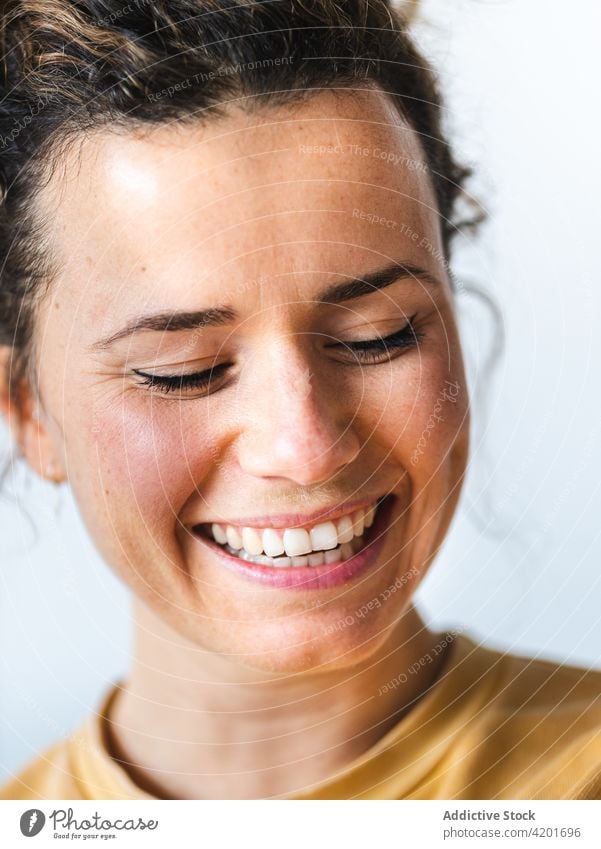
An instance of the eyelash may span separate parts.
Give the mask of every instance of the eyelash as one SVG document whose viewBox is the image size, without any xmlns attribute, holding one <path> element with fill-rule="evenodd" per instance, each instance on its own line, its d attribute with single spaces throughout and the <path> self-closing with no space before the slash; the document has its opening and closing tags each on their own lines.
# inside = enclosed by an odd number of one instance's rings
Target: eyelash
<svg viewBox="0 0 601 849">
<path fill-rule="evenodd" d="M 425 334 L 415 330 L 412 323 L 416 316 L 412 316 L 404 327 L 386 337 L 349 343 L 338 343 L 329 347 L 342 348 L 353 353 L 363 363 L 385 362 L 380 359 L 381 354 L 396 349 L 403 349 L 414 347 L 424 338 Z M 154 375 L 134 370 L 137 375 L 144 378 L 140 385 L 146 386 L 154 391 L 170 392 L 205 388 L 230 366 L 230 363 L 224 363 L 203 372 L 189 374 L 168 376 Z"/>
<path fill-rule="evenodd" d="M 394 349 L 401 349 L 415 347 L 426 335 L 422 332 L 416 331 L 412 324 L 417 315 L 413 315 L 404 327 L 386 337 L 350 343 L 339 343 L 330 347 L 339 347 L 352 352 L 363 362 L 384 362 L 378 358 L 382 353 Z"/>
</svg>

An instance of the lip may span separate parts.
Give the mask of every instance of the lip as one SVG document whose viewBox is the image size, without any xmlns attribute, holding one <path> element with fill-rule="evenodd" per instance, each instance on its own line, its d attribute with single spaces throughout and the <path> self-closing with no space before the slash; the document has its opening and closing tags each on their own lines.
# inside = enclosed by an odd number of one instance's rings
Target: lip
<svg viewBox="0 0 601 849">
<path fill-rule="evenodd" d="M 365 534 L 365 544 L 362 550 L 347 560 L 315 567 L 273 567 L 257 564 L 234 557 L 216 543 L 193 529 L 194 537 L 215 554 L 224 566 L 247 580 L 277 589 L 316 590 L 328 589 L 346 583 L 369 569 L 376 561 L 381 551 L 390 528 L 389 522 L 392 509 L 397 497 L 389 493 L 382 501 L 376 515 L 375 521 Z"/>
<path fill-rule="evenodd" d="M 277 529 L 296 528 L 305 528 L 310 527 L 322 521 L 333 520 L 354 512 L 360 508 L 366 508 L 383 499 L 383 496 L 372 496 L 371 498 L 345 502 L 332 507 L 305 514 L 265 514 L 232 519 L 218 519 L 213 522 L 198 522 L 193 524 L 197 526 L 209 526 L 214 523 L 224 526 L 229 525 L 236 527 L 271 528 Z"/>
</svg>

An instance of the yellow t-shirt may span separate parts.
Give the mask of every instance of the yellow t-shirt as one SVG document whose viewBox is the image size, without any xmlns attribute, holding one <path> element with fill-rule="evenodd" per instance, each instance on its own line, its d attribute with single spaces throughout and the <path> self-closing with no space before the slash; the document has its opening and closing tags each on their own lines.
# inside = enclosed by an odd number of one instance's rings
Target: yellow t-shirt
<svg viewBox="0 0 601 849">
<path fill-rule="evenodd" d="M 601 799 L 601 672 L 501 652 L 477 643 L 472 637 L 460 632 L 449 646 L 442 675 L 409 712 L 373 746 L 338 773 L 304 791 L 283 798 L 302 799 Z M 111 757 L 103 742 L 103 728 L 112 700 L 118 690 L 118 684 L 106 693 L 98 710 L 67 739 L 52 746 L 0 790 L 0 799 L 121 799 L 155 799 L 137 787 L 118 762 Z"/>
</svg>

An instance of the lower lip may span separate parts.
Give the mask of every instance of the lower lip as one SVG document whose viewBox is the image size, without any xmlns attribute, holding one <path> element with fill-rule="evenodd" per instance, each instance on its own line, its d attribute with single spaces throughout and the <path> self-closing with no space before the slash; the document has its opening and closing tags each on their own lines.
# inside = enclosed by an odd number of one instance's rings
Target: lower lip
<svg viewBox="0 0 601 849">
<path fill-rule="evenodd" d="M 382 549 L 389 530 L 389 520 L 395 496 L 389 495 L 379 506 L 374 523 L 365 534 L 365 544 L 362 550 L 347 560 L 315 567 L 271 567 L 252 563 L 232 556 L 225 550 L 200 533 L 195 533 L 196 537 L 212 551 L 228 569 L 249 580 L 270 587 L 282 589 L 316 590 L 325 589 L 341 585 L 360 575 L 374 565 Z"/>
</svg>

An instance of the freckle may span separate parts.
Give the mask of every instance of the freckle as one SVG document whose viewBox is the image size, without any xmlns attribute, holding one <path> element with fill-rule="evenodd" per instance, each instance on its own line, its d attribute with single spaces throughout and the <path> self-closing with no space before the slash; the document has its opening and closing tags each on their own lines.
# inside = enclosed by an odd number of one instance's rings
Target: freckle
<svg viewBox="0 0 601 849">
<path fill-rule="evenodd" d="M 145 266 L 141 266 L 140 270 L 141 272 L 145 272 L 147 269 L 147 267 Z"/>
</svg>

